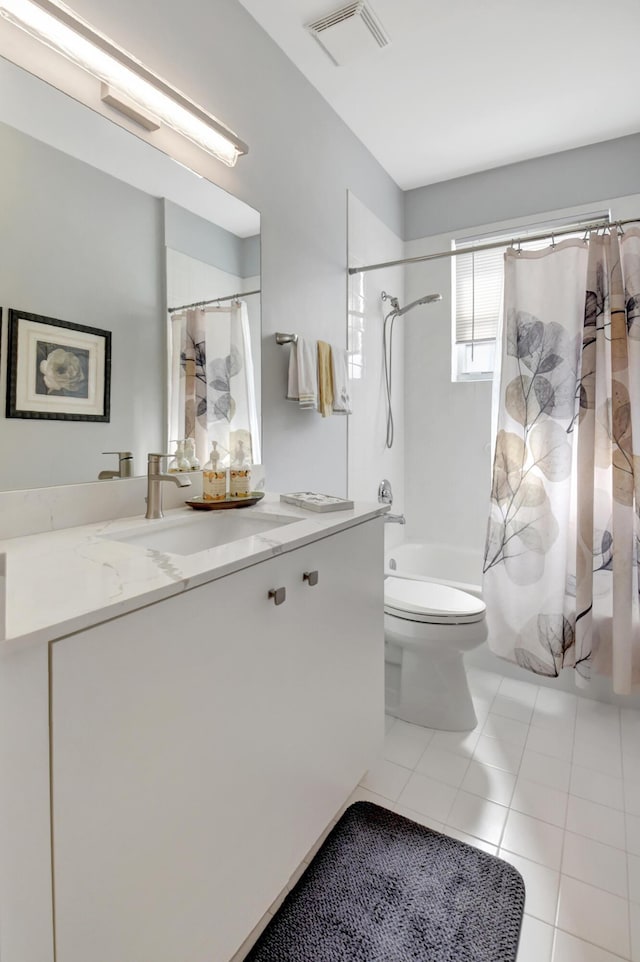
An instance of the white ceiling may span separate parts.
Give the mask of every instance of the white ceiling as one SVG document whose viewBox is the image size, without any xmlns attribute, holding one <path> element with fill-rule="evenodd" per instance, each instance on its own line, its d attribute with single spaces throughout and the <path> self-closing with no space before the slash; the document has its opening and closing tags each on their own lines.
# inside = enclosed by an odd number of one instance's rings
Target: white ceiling
<svg viewBox="0 0 640 962">
<path fill-rule="evenodd" d="M 640 97 L 637 92 L 638 40 L 640 33 L 640 0 L 449 0 L 368 0 L 392 42 L 382 50 L 372 45 L 371 53 L 349 66 L 336 67 L 304 28 L 305 24 L 346 5 L 345 0 L 239 0 L 325 98 L 403 190 L 514 162 L 640 131 Z"/>
</svg>

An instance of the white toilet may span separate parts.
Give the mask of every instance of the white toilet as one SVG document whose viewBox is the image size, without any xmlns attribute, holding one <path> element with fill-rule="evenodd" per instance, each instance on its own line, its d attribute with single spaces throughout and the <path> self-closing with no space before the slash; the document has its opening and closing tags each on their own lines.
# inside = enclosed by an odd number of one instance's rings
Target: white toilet
<svg viewBox="0 0 640 962">
<path fill-rule="evenodd" d="M 462 653 L 476 648 L 486 640 L 487 631 L 485 619 L 486 607 L 483 601 L 468 593 L 449 586 L 431 582 L 388 577 L 384 583 L 384 622 L 385 640 L 402 648 L 399 706 L 393 711 L 394 716 L 411 723 L 440 730 L 461 731 L 475 729 L 477 720 L 467 681 Z"/>
</svg>

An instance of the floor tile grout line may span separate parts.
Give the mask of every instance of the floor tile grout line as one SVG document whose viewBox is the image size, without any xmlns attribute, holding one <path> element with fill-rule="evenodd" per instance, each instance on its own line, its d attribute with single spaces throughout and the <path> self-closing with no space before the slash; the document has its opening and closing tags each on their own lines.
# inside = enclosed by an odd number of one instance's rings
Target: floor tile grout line
<svg viewBox="0 0 640 962">
<path fill-rule="evenodd" d="M 621 955 L 602 945 L 580 935 L 576 935 L 576 933 L 556 925 L 554 927 L 554 935 L 551 960 L 556 949 L 557 933 L 562 933 L 570 936 L 584 943 L 609 954 L 615 959 L 621 959 L 625 962 L 632 962 L 632 952 L 628 955 Z"/>
<path fill-rule="evenodd" d="M 575 752 L 575 742 L 578 725 L 578 703 L 576 699 L 574 711 L 574 719 L 573 734 L 569 764 L 569 784 L 567 790 L 567 803 L 565 807 L 565 812 L 560 855 L 559 882 L 556 904 L 554 937 L 552 944 L 552 960 L 555 950 L 559 926 L 561 899 L 562 890 L 563 868 L 565 856 L 565 848 L 567 828 L 569 813 L 569 801 L 572 775 Z"/>
<path fill-rule="evenodd" d="M 626 867 L 627 889 L 627 922 L 629 945 L 629 957 L 633 959 L 633 935 L 631 921 L 631 884 L 630 871 L 628 819 L 626 808 L 626 789 L 625 778 L 626 774 L 625 767 L 625 754 L 623 750 L 623 736 L 622 709 L 618 707 L 618 716 L 621 762 L 622 775 L 623 815 Z"/>
<path fill-rule="evenodd" d="M 629 944 L 630 954 L 627 958 L 631 959 L 633 950 L 631 943 L 630 918 L 631 903 L 630 894 L 630 863 L 628 847 L 626 781 L 629 769 L 628 752 L 623 751 L 622 711 L 617 705 L 617 738 L 619 743 L 622 768 L 620 780 L 623 796 L 622 809 L 571 792 L 573 773 L 576 767 L 576 750 L 577 740 L 585 741 L 584 726 L 579 725 L 580 695 L 575 698 L 571 726 L 567 725 L 565 719 L 564 732 L 571 735 L 571 753 L 568 759 L 557 755 L 553 755 L 533 749 L 540 755 L 566 762 L 569 769 L 569 783 L 566 789 L 561 792 L 567 799 L 561 826 L 525 812 L 521 814 L 547 825 L 558 828 L 562 831 L 560 868 L 557 873 L 560 882 L 563 875 L 589 887 L 623 900 L 627 905 L 628 910 L 627 915 L 629 927 Z M 579 831 L 571 833 L 598 844 L 603 845 L 615 851 L 624 851 L 626 863 L 627 898 L 593 884 L 571 874 L 563 872 L 569 809 L 569 801 L 572 796 L 589 804 L 611 809 L 622 814 L 624 823 L 624 849 Z M 456 800 L 461 792 L 478 797 L 484 801 L 499 805 L 507 810 L 507 815 L 497 844 L 465 831 L 465 835 L 489 845 L 498 852 L 503 845 L 507 821 L 510 814 L 517 811 L 513 807 L 513 800 L 518 781 L 522 777 L 522 766 L 524 754 L 527 749 L 530 734 L 533 729 L 545 730 L 545 726 L 534 725 L 535 711 L 544 688 L 538 685 L 528 721 L 524 722 L 521 717 L 514 718 L 492 710 L 497 698 L 501 696 L 514 702 L 518 700 L 510 694 L 502 692 L 502 681 L 490 694 L 485 691 L 473 693 L 475 697 L 481 699 L 483 707 L 482 720 L 478 737 L 483 735 L 499 743 L 502 739 L 486 732 L 485 729 L 489 715 L 493 714 L 498 717 L 523 724 L 528 728 L 524 745 L 517 745 L 521 752 L 515 772 L 508 772 L 496 765 L 479 760 L 475 755 L 477 744 L 470 753 L 457 752 L 446 746 L 436 746 L 445 755 L 451 755 L 465 760 L 465 769 L 457 786 L 441 779 L 434 773 L 422 773 L 454 790 L 453 799 L 446 818 L 435 820 L 442 824 L 445 832 L 449 828 L 456 831 L 461 831 L 448 822 Z M 463 787 L 464 780 L 473 761 L 486 768 L 493 769 L 507 775 L 512 775 L 514 780 L 508 803 L 498 802 Z M 551 926 L 553 930 L 552 957 L 556 950 L 556 944 L 559 932 L 563 932 L 601 950 L 611 952 L 611 949 L 585 938 L 558 925 L 559 911 L 559 891 L 555 914 L 555 923 Z M 432 744 L 435 733 L 431 732 L 429 739 L 413 766 L 398 765 L 410 772 L 420 774 L 417 768 Z M 618 776 L 596 769 L 585 767 L 591 772 L 594 778 L 601 775 L 618 780 Z M 517 856 L 545 868 L 551 867 L 513 852 Z M 536 779 L 529 779 L 542 787 L 554 788 Z M 388 799 L 388 805 L 399 804 L 396 800 Z M 541 919 L 537 919 L 543 924 L 551 924 Z M 514 745 L 513 741 L 505 744 Z M 554 731 L 551 727 L 547 731 Z M 588 745 L 588 735 L 586 739 Z"/>
<path fill-rule="evenodd" d="M 513 797 L 520 773 L 524 756 L 524 746 L 523 748 L 515 775 L 514 786 L 505 818 L 500 835 L 498 850 L 499 852 L 503 842 L 509 817 L 512 811 L 511 805 L 513 801 Z M 540 688 L 539 686 L 533 701 L 532 710 L 532 715 L 540 693 Z M 500 686 L 499 691 L 502 686 L 502 681 Z M 529 722 L 529 732 L 531 726 Z"/>
</svg>

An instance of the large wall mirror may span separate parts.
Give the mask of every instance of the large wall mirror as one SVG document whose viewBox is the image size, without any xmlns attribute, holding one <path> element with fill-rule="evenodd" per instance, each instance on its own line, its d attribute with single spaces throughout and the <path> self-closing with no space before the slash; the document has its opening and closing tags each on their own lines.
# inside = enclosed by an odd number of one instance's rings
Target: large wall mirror
<svg viewBox="0 0 640 962">
<path fill-rule="evenodd" d="M 135 474 L 145 474 L 147 452 L 163 450 L 169 442 L 170 317 L 168 308 L 241 294 L 249 330 L 259 425 L 260 421 L 260 220 L 259 213 L 121 128 L 5 60 L 0 60 L 0 150 L 3 198 L 0 207 L 0 304 L 2 308 L 2 336 L 0 346 L 0 491 L 97 480 L 100 471 L 114 467 L 116 459 L 101 452 L 131 450 L 134 456 Z M 108 421 L 7 417 L 8 370 L 15 378 L 39 371 L 43 361 L 21 344 L 18 364 L 9 349 L 9 316 L 11 311 L 64 321 L 72 332 L 75 325 L 111 332 L 110 412 Z M 49 347 L 57 345 L 56 328 L 52 328 Z"/>
</svg>

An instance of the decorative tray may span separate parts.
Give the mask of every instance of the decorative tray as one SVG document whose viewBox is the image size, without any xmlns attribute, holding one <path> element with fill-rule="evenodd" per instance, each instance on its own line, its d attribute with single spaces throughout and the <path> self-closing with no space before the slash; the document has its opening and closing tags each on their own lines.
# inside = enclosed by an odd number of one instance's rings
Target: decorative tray
<svg viewBox="0 0 640 962">
<path fill-rule="evenodd" d="M 227 495 L 224 500 L 213 501 L 198 497 L 188 500 L 185 503 L 194 509 L 199 510 L 215 510 L 247 507 L 255 504 L 264 497 L 264 492 L 253 491 L 247 496 L 234 497 Z"/>
</svg>

